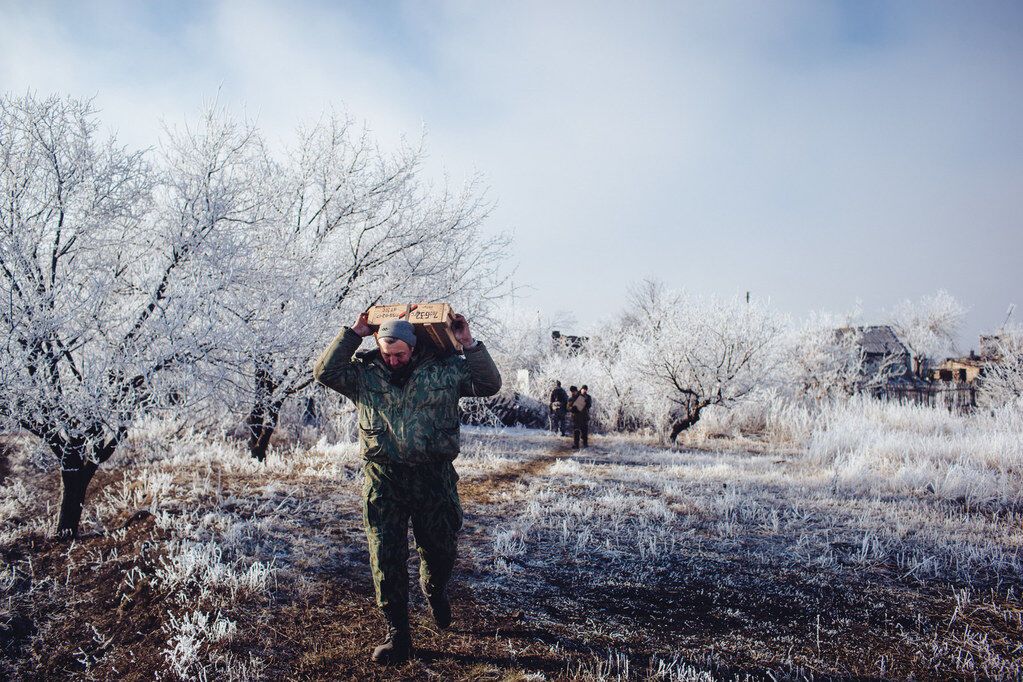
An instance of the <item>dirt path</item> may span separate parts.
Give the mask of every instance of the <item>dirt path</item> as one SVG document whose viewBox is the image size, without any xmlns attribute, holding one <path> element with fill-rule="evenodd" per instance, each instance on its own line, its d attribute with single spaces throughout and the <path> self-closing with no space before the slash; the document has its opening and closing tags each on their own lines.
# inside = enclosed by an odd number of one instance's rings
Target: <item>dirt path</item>
<svg viewBox="0 0 1023 682">
<path fill-rule="evenodd" d="M 541 476 L 544 471 L 558 461 L 570 458 L 573 454 L 579 452 L 568 446 L 559 446 L 550 449 L 547 453 L 526 460 L 495 475 L 479 480 L 469 481 L 460 486 L 459 494 L 462 500 L 470 503 L 491 504 L 497 501 L 499 497 L 507 492 L 514 484 L 523 479 Z"/>
<path fill-rule="evenodd" d="M 369 653 L 382 637 L 382 620 L 373 603 L 369 569 L 359 519 L 346 513 L 344 538 L 351 547 L 324 558 L 307 576 L 311 581 L 300 591 L 287 587 L 277 595 L 278 606 L 266 635 L 275 643 L 267 674 L 284 679 L 417 679 L 488 680 L 519 679 L 522 670 L 541 672 L 549 679 L 561 679 L 576 645 L 551 634 L 541 624 L 528 622 L 521 607 L 510 608 L 481 599 L 473 585 L 489 578 L 487 568 L 473 565 L 464 552 L 451 591 L 456 620 L 448 631 L 438 631 L 416 586 L 417 556 L 410 551 L 410 613 L 416 657 L 398 668 L 380 668 L 368 661 Z M 520 484 L 541 476 L 552 465 L 577 453 L 569 447 L 555 447 L 526 458 L 492 476 L 460 483 L 460 495 L 470 520 L 460 539 L 463 550 L 470 544 L 490 545 L 488 533 L 502 513 L 500 506 Z M 311 519 L 302 525 L 315 529 L 321 520 Z"/>
</svg>

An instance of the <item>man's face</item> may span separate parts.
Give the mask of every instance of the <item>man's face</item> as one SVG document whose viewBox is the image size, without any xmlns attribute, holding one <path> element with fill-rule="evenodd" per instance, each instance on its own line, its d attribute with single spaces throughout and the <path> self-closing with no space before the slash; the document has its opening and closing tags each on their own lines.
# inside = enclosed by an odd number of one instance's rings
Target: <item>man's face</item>
<svg viewBox="0 0 1023 682">
<path fill-rule="evenodd" d="M 588 392 L 588 388 L 583 387 L 580 391 L 582 395 L 586 395 Z"/>
<path fill-rule="evenodd" d="M 384 339 L 378 339 L 378 343 L 382 357 L 386 365 L 392 369 L 400 369 L 410 362 L 412 355 L 412 349 L 406 342 L 398 340 L 392 341 L 388 341 Z"/>
</svg>

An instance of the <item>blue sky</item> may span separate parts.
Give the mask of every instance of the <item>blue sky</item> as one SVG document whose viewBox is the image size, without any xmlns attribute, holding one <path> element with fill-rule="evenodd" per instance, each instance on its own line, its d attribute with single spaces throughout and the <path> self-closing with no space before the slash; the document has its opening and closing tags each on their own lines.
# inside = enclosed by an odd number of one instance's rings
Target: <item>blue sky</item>
<svg viewBox="0 0 1023 682">
<path fill-rule="evenodd" d="M 1000 323 L 1009 303 L 1023 303 L 1023 4 L 978 2 L 745 2 L 659 3 L 459 2 L 0 2 L 0 90 L 95 95 L 105 120 L 128 144 L 152 145 L 162 122 L 181 123 L 213 95 L 256 118 L 272 139 L 285 142 L 295 126 L 328 106 L 342 106 L 368 123 L 385 146 L 427 129 L 431 173 L 459 182 L 477 170 L 486 173 L 497 207 L 487 229 L 515 233 L 516 280 L 526 288 L 518 307 L 569 312 L 583 329 L 624 304 L 627 285 L 648 276 L 699 292 L 726 294 L 749 290 L 798 317 L 814 310 L 846 311 L 862 300 L 866 321 L 878 320 L 894 303 L 945 288 L 971 308 L 962 346 Z"/>
</svg>

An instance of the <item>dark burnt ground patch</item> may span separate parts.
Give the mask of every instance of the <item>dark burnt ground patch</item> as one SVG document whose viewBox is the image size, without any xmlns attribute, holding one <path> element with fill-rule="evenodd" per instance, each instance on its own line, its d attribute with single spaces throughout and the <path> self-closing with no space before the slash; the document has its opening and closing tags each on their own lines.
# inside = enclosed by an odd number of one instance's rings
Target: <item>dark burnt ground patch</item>
<svg viewBox="0 0 1023 682">
<path fill-rule="evenodd" d="M 746 562 L 722 562 L 713 570 L 707 570 L 708 559 L 676 562 L 672 572 L 638 582 L 627 575 L 610 576 L 604 571 L 577 566 L 571 571 L 550 570 L 533 576 L 532 587 L 522 602 L 532 605 L 531 616 L 574 640 L 587 642 L 595 654 L 603 648 L 623 651 L 636 661 L 679 656 L 690 661 L 706 660 L 707 652 L 713 652 L 706 669 L 768 675 L 801 671 L 827 676 L 877 676 L 876 659 L 888 656 L 888 674 L 903 676 L 915 673 L 913 648 L 903 640 L 902 630 L 919 625 L 910 614 L 915 610 L 904 595 L 888 594 L 878 587 L 853 583 L 838 585 L 815 576 L 764 566 L 755 569 Z M 891 607 L 894 596 L 900 596 L 899 608 Z"/>
</svg>

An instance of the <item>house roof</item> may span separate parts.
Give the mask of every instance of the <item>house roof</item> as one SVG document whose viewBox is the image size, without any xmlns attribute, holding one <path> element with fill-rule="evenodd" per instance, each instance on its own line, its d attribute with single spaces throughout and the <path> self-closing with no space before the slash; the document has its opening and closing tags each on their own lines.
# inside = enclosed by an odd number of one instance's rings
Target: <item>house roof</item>
<svg viewBox="0 0 1023 682">
<path fill-rule="evenodd" d="M 860 334 L 860 344 L 865 354 L 872 355 L 898 355 L 908 353 L 907 349 L 900 341 L 890 326 L 884 325 L 856 327 L 855 331 Z M 837 331 L 842 334 L 848 334 L 852 332 L 851 328 L 846 327 Z"/>
<path fill-rule="evenodd" d="M 906 348 L 899 340 L 890 326 L 884 325 L 860 327 L 862 335 L 862 347 L 867 354 L 901 354 L 907 352 Z"/>
</svg>

